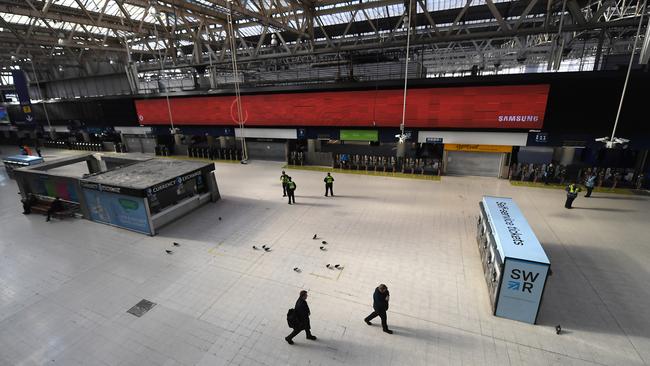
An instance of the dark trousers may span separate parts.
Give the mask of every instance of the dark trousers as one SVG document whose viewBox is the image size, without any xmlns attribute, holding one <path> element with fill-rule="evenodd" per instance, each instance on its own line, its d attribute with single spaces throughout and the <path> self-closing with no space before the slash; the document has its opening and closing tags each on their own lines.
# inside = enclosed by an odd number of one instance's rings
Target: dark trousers
<svg viewBox="0 0 650 366">
<path fill-rule="evenodd" d="M 47 213 L 47 217 L 46 221 L 50 221 L 52 214 L 54 214 L 57 210 L 52 209 L 48 209 Z"/>
<path fill-rule="evenodd" d="M 331 183 L 326 183 L 325 188 L 326 188 L 325 195 L 326 196 L 328 196 L 328 191 L 333 196 L 334 196 L 333 191 L 333 184 Z"/>
<path fill-rule="evenodd" d="M 587 195 L 586 193 L 585 197 L 590 197 L 593 190 L 593 187 L 586 187 L 587 191 Z"/>
<path fill-rule="evenodd" d="M 287 336 L 287 339 L 291 340 L 302 331 L 305 330 L 306 336 L 308 338 L 312 337 L 312 335 L 310 331 L 310 329 L 296 328 L 295 327 L 291 334 Z"/>
<path fill-rule="evenodd" d="M 377 317 L 378 315 L 381 319 L 381 321 L 383 330 L 388 330 L 387 321 L 387 316 L 386 311 L 378 311 L 374 310 L 371 314 L 367 316 L 364 320 L 368 322 Z"/>
<path fill-rule="evenodd" d="M 286 183 L 282 183 L 283 193 L 283 197 L 286 197 L 287 195 L 287 185 Z"/>
<path fill-rule="evenodd" d="M 287 190 L 288 198 L 288 203 L 290 204 L 295 203 L 295 199 L 294 192 L 293 190 Z"/>
<path fill-rule="evenodd" d="M 574 196 L 567 196 L 567 198 L 565 204 L 565 208 L 569 208 L 568 209 L 572 208 L 572 204 L 576 197 Z"/>
</svg>

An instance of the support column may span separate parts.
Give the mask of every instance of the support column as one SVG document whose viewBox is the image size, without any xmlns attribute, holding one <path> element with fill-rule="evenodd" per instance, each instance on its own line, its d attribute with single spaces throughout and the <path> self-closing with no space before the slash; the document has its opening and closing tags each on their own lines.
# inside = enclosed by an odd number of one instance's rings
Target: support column
<svg viewBox="0 0 650 366">
<path fill-rule="evenodd" d="M 402 158 L 405 156 L 406 144 L 407 143 L 398 141 L 397 144 L 397 148 L 396 155 L 398 158 Z"/>
<path fill-rule="evenodd" d="M 208 135 L 207 137 L 206 135 L 207 143 L 210 147 L 211 146 L 215 145 L 215 137 L 213 136 Z"/>
<path fill-rule="evenodd" d="M 561 153 L 559 160 L 559 164 L 562 165 L 569 165 L 573 163 L 575 156 L 576 148 L 572 147 L 563 147 Z"/>
<path fill-rule="evenodd" d="M 311 153 L 315 152 L 320 151 L 320 140 L 314 139 L 309 139 L 308 138 L 307 143 L 308 152 Z"/>
</svg>

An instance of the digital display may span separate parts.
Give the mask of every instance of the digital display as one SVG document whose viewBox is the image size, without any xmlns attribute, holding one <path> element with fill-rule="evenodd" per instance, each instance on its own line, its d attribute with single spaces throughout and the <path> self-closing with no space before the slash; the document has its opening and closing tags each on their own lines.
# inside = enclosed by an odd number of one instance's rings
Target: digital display
<svg viewBox="0 0 650 366">
<path fill-rule="evenodd" d="M 519 85 L 515 86 L 490 86 L 408 89 L 405 124 L 410 128 L 477 128 L 542 129 L 550 85 Z M 371 90 L 365 91 L 310 92 L 248 95 L 242 96 L 242 120 L 249 126 L 329 126 L 352 127 L 399 127 L 402 118 L 403 90 Z M 170 105 L 174 125 L 236 125 L 238 120 L 235 96 L 205 96 L 207 97 L 170 98 Z M 144 125 L 170 124 L 166 99 L 145 99 L 135 101 L 139 122 Z"/>
</svg>

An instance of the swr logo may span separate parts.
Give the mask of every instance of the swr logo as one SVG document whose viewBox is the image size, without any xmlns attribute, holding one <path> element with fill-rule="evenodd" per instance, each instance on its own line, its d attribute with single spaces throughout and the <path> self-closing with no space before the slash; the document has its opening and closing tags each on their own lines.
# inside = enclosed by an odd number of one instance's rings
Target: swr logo
<svg viewBox="0 0 650 366">
<path fill-rule="evenodd" d="M 512 269 L 510 276 L 512 280 L 508 280 L 508 288 L 509 290 L 525 292 L 531 293 L 534 286 L 534 283 L 538 277 L 539 273 L 528 272 L 524 270 L 516 269 Z"/>
</svg>

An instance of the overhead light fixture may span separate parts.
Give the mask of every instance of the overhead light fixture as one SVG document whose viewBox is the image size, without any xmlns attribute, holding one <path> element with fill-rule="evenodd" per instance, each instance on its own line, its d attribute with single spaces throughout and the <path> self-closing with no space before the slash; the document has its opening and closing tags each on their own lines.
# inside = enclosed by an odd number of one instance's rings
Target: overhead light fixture
<svg viewBox="0 0 650 366">
<path fill-rule="evenodd" d="M 610 139 L 610 137 L 601 137 L 603 138 L 598 138 L 594 140 L 598 142 L 604 143 L 606 148 L 611 149 L 619 147 L 621 147 L 625 148 L 629 142 L 631 140 L 627 139 L 618 137 L 614 137 Z"/>
<path fill-rule="evenodd" d="M 104 43 L 103 46 L 105 47 L 109 47 L 109 44 L 108 43 Z"/>
<path fill-rule="evenodd" d="M 60 45 L 64 44 L 65 40 L 63 38 L 59 38 L 57 41 L 58 44 Z"/>
<path fill-rule="evenodd" d="M 271 36 L 271 46 L 276 46 L 278 45 L 278 41 L 277 36 L 274 32 Z"/>
<path fill-rule="evenodd" d="M 114 60 L 113 59 L 109 59 L 109 64 L 112 64 L 110 65 L 114 64 Z"/>
<path fill-rule="evenodd" d="M 61 72 L 65 71 L 64 70 L 64 67 L 61 65 L 58 66 L 58 71 Z"/>
<path fill-rule="evenodd" d="M 152 4 L 148 9 L 148 13 L 152 16 L 156 16 L 157 14 L 157 10 Z"/>
</svg>

